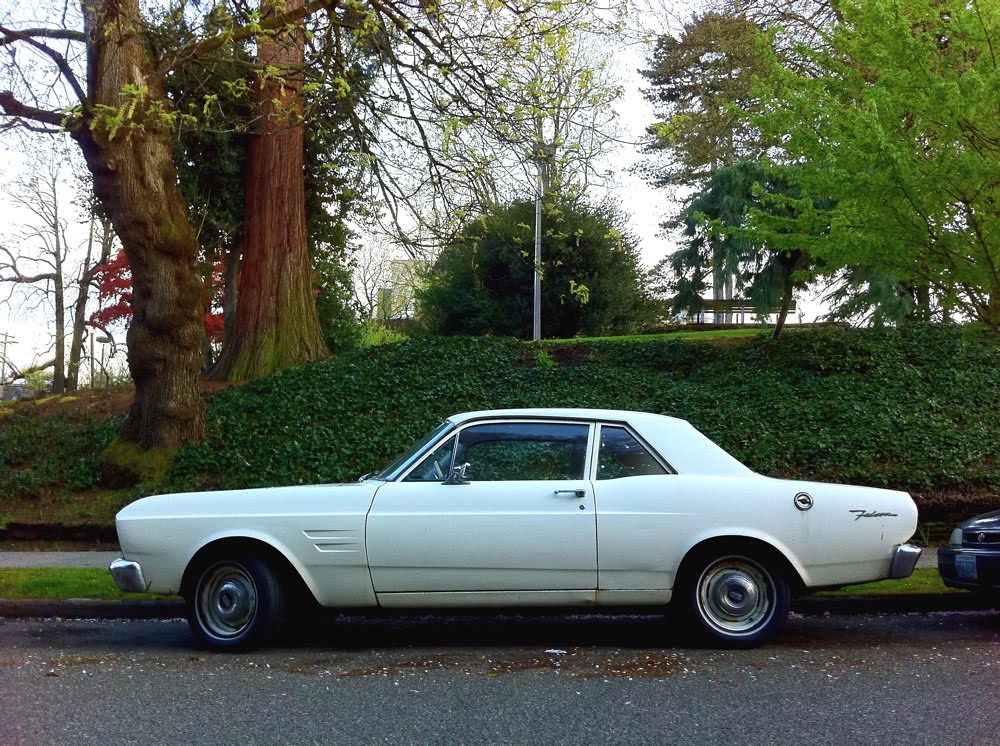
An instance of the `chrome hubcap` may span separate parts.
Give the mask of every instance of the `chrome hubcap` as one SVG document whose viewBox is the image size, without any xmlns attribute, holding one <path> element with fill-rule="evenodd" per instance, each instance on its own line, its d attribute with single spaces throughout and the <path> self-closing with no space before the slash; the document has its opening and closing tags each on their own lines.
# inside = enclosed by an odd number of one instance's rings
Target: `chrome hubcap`
<svg viewBox="0 0 1000 746">
<path fill-rule="evenodd" d="M 253 620 L 257 607 L 257 595 L 255 583 L 245 568 L 238 564 L 226 562 L 214 565 L 203 574 L 197 593 L 197 605 L 198 615 L 203 625 L 212 635 L 222 638 L 231 638 L 237 636 L 246 630 Z"/>
<path fill-rule="evenodd" d="M 765 623 L 772 612 L 774 593 L 769 576 L 760 566 L 746 558 L 733 557 L 721 560 L 711 565 L 703 572 L 698 584 L 699 607 L 703 615 L 710 624 L 728 633 L 749 633 Z"/>
</svg>

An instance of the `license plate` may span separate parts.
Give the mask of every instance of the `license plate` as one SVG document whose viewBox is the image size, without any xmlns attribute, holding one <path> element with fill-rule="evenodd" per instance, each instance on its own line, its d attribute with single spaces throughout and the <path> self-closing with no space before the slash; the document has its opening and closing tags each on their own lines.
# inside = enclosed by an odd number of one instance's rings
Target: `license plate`
<svg viewBox="0 0 1000 746">
<path fill-rule="evenodd" d="M 955 556 L 955 565 L 957 576 L 963 579 L 977 579 L 977 572 L 976 557 L 972 556 Z"/>
</svg>

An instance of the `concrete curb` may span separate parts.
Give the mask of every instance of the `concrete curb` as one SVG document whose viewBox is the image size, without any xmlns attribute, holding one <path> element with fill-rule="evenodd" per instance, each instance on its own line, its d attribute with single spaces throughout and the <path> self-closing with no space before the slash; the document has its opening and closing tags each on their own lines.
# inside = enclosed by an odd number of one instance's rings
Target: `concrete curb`
<svg viewBox="0 0 1000 746">
<path fill-rule="evenodd" d="M 13 600 L 0 599 L 0 617 L 11 618 L 52 618 L 75 619 L 128 619 L 139 620 L 185 618 L 184 602 L 178 600 L 150 601 L 124 601 L 85 599 L 47 600 L 49 599 Z"/>
<path fill-rule="evenodd" d="M 981 593 L 962 592 L 958 593 L 907 594 L 880 596 L 861 596 L 827 597 L 807 596 L 794 600 L 792 604 L 792 611 L 800 614 L 811 615 L 831 614 L 836 615 L 891 613 L 915 613 L 976 611 L 1000 609 L 1000 598 Z"/>
</svg>

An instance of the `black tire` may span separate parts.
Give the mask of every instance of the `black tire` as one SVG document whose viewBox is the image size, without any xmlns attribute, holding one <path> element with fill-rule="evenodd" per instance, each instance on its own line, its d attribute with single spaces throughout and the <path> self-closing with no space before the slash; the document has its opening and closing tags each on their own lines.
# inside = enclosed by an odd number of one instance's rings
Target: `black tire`
<svg viewBox="0 0 1000 746">
<path fill-rule="evenodd" d="M 757 646 L 770 639 L 781 629 L 787 618 L 790 602 L 790 592 L 787 580 L 772 564 L 764 561 L 751 552 L 701 554 L 691 565 L 682 584 L 681 602 L 684 606 L 691 628 L 701 640 L 724 647 L 741 648 Z"/>
<path fill-rule="evenodd" d="M 274 572 L 265 561 L 255 555 L 245 555 L 234 558 L 215 558 L 205 563 L 198 569 L 186 599 L 188 621 L 198 642 L 207 647 L 225 650 L 248 650 L 267 642 L 273 637 L 282 618 L 284 609 L 284 598 L 280 584 Z"/>
</svg>

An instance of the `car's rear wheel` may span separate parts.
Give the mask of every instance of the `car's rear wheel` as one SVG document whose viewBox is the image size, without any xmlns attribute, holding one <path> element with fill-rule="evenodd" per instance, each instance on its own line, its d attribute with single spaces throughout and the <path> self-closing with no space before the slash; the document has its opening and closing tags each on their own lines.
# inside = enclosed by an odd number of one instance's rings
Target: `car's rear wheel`
<svg viewBox="0 0 1000 746">
<path fill-rule="evenodd" d="M 683 585 L 687 612 L 695 632 L 705 640 L 728 647 L 748 647 L 758 645 L 771 638 L 783 625 L 787 617 L 790 601 L 790 593 L 787 579 L 773 565 L 749 553 L 704 554 L 693 563 Z"/>
<path fill-rule="evenodd" d="M 281 587 L 275 574 L 265 561 L 253 554 L 234 558 L 216 558 L 204 563 L 198 571 L 186 599 L 189 624 L 200 644 L 221 649 L 242 650 L 258 646 L 272 637 L 282 616 L 284 601 Z"/>
</svg>

